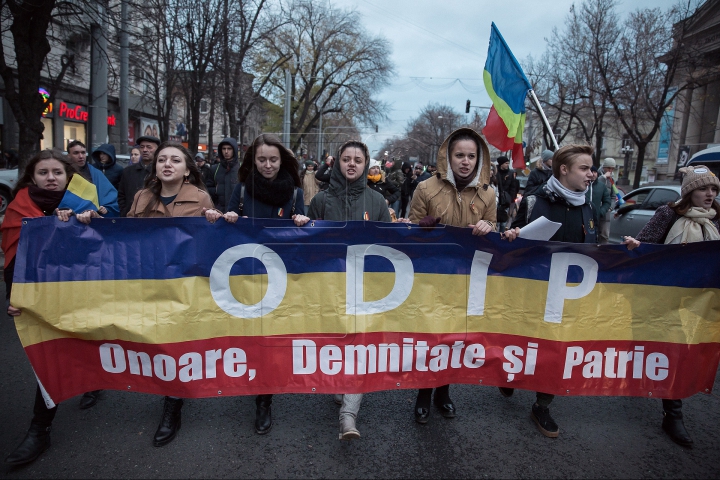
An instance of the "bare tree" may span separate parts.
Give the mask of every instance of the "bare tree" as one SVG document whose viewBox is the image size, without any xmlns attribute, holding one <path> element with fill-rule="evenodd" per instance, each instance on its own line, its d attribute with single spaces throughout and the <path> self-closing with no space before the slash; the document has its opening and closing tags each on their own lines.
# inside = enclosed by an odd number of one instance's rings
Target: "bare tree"
<svg viewBox="0 0 720 480">
<path fill-rule="evenodd" d="M 292 148 L 296 150 L 305 137 L 318 127 L 320 116 L 324 113 L 335 113 L 355 122 L 371 124 L 384 117 L 388 106 L 374 98 L 374 94 L 389 83 L 389 78 L 393 73 L 389 43 L 384 38 L 371 36 L 362 28 L 358 12 L 339 9 L 329 4 L 307 0 L 298 0 L 290 6 L 291 22 L 278 30 L 268 41 L 269 58 L 289 57 L 293 60 L 285 62 L 282 70 L 270 75 L 272 87 L 271 95 L 279 105 L 283 103 L 285 88 L 285 70 L 290 69 L 292 75 L 291 88 L 292 107 L 291 116 Z"/>
<path fill-rule="evenodd" d="M 53 40 L 69 40 L 69 36 L 76 35 L 90 43 L 89 31 L 81 28 L 69 29 L 65 25 L 73 23 L 81 25 L 105 22 L 108 10 L 96 8 L 97 4 L 85 3 L 81 0 L 75 1 L 40 0 L 29 2 L 18 0 L 0 0 L 0 77 L 4 83 L 5 96 L 19 127 L 19 168 L 22 173 L 27 162 L 38 150 L 44 129 L 41 118 L 46 105 L 39 91 L 41 83 L 49 85 L 50 103 L 54 100 L 56 93 L 68 70 L 74 67 L 77 60 L 73 51 L 67 47 L 65 54 L 51 55 Z M 5 39 L 12 39 L 13 50 L 7 52 Z"/>
<path fill-rule="evenodd" d="M 618 120 L 637 148 L 637 160 L 633 188 L 638 188 L 647 147 L 659 130 L 666 109 L 671 106 L 677 95 L 693 83 L 691 76 L 679 82 L 676 73 L 681 69 L 692 71 L 687 65 L 696 61 L 695 55 L 673 44 L 673 24 L 677 25 L 675 34 L 681 39 L 691 13 L 687 7 L 664 12 L 659 9 L 641 9 L 631 13 L 622 26 L 621 33 L 614 41 L 608 54 L 608 61 L 596 52 L 593 58 L 608 100 Z M 612 4 L 611 0 L 594 0 L 587 6 Z"/>
</svg>

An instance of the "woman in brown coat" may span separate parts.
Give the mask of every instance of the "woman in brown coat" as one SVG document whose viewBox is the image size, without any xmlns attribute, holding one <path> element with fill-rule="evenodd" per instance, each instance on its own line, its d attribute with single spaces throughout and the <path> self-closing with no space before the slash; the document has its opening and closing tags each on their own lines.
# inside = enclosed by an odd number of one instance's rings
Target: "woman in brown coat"
<svg viewBox="0 0 720 480">
<path fill-rule="evenodd" d="M 491 161 L 487 144 L 479 134 L 470 128 L 461 128 L 452 133 L 443 143 L 438 151 L 436 175 L 418 184 L 411 203 L 410 221 L 426 228 L 431 228 L 440 223 L 460 227 L 472 227 L 472 235 L 484 235 L 495 230 L 496 218 L 496 199 L 494 190 L 489 185 L 490 181 Z M 434 403 L 445 418 L 454 418 L 456 413 L 455 407 L 449 396 L 449 384 L 435 389 Z M 415 421 L 424 425 L 428 420 L 433 388 L 419 389 L 415 409 Z"/>
<path fill-rule="evenodd" d="M 164 142 L 157 149 L 154 158 L 152 172 L 145 181 L 144 188 L 137 193 L 127 216 L 148 218 L 205 216 L 212 223 L 221 217 L 234 224 L 238 216 L 223 215 L 214 209 L 210 196 L 207 191 L 200 172 L 187 149 L 175 142 Z M 180 398 L 166 396 L 161 420 L 153 440 L 153 445 L 157 447 L 166 445 L 174 439 L 181 425 L 181 409 L 184 401 Z M 84 223 L 90 223 L 90 219 L 98 216 L 96 212 L 90 211 L 77 215 L 78 220 Z"/>
</svg>

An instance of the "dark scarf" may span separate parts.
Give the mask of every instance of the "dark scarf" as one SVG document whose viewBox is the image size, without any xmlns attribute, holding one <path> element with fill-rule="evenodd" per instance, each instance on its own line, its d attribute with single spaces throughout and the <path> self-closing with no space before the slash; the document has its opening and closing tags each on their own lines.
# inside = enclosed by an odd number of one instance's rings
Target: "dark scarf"
<svg viewBox="0 0 720 480">
<path fill-rule="evenodd" d="M 52 191 L 43 189 L 35 185 L 30 185 L 28 188 L 28 193 L 31 200 L 47 215 L 52 214 L 59 205 L 65 193 L 64 189 L 60 191 Z"/>
<path fill-rule="evenodd" d="M 235 159 L 232 159 L 228 160 L 223 158 L 220 163 L 222 167 L 226 168 L 226 172 L 230 172 L 233 167 L 234 167 L 235 163 Z"/>
<path fill-rule="evenodd" d="M 455 176 L 456 190 L 457 188 L 458 193 L 460 192 L 471 183 L 477 174 L 477 170 L 474 170 L 471 174 L 466 177 Z"/>
<path fill-rule="evenodd" d="M 281 206 L 286 204 L 292 197 L 295 186 L 294 182 L 291 176 L 285 169 L 281 168 L 277 176 L 272 182 L 264 177 L 253 167 L 249 175 L 245 181 L 245 186 L 250 197 L 267 205 L 276 206 Z"/>
</svg>

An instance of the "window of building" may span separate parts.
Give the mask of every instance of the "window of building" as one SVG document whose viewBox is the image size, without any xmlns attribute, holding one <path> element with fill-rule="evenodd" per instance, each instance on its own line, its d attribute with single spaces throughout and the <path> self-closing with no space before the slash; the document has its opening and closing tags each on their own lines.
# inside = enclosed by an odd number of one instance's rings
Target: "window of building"
<svg viewBox="0 0 720 480">
<path fill-rule="evenodd" d="M 209 110 L 208 105 L 208 101 L 206 100 L 201 100 L 200 105 L 200 113 L 204 114 L 208 113 Z"/>
<path fill-rule="evenodd" d="M 205 123 L 200 123 L 199 127 L 199 131 L 200 135 L 206 135 L 207 133 L 207 124 Z"/>
</svg>

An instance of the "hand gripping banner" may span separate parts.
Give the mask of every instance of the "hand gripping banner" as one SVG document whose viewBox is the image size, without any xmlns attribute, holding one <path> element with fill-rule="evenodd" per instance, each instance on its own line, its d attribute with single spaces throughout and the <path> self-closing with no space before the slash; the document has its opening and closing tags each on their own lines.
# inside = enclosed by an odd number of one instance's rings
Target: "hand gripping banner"
<svg viewBox="0 0 720 480">
<path fill-rule="evenodd" d="M 407 224 L 313 222 L 299 229 L 289 221 L 240 219 L 237 224 L 209 223 L 203 218 L 147 219 L 97 219 L 90 226 L 48 218 L 28 219 L 21 232 L 11 303 L 24 312 L 15 321 L 20 338 L 41 384 L 55 403 L 89 390 L 112 389 L 189 397 L 278 393 L 354 393 L 393 389 L 411 389 L 457 383 L 514 387 L 563 395 L 622 395 L 680 398 L 712 389 L 720 352 L 720 268 L 719 241 L 676 246 L 643 245 L 630 253 L 624 246 L 602 246 L 517 240 L 509 244 L 494 233 L 483 237 L 472 236 L 469 229 L 442 227 L 429 232 Z"/>
</svg>

